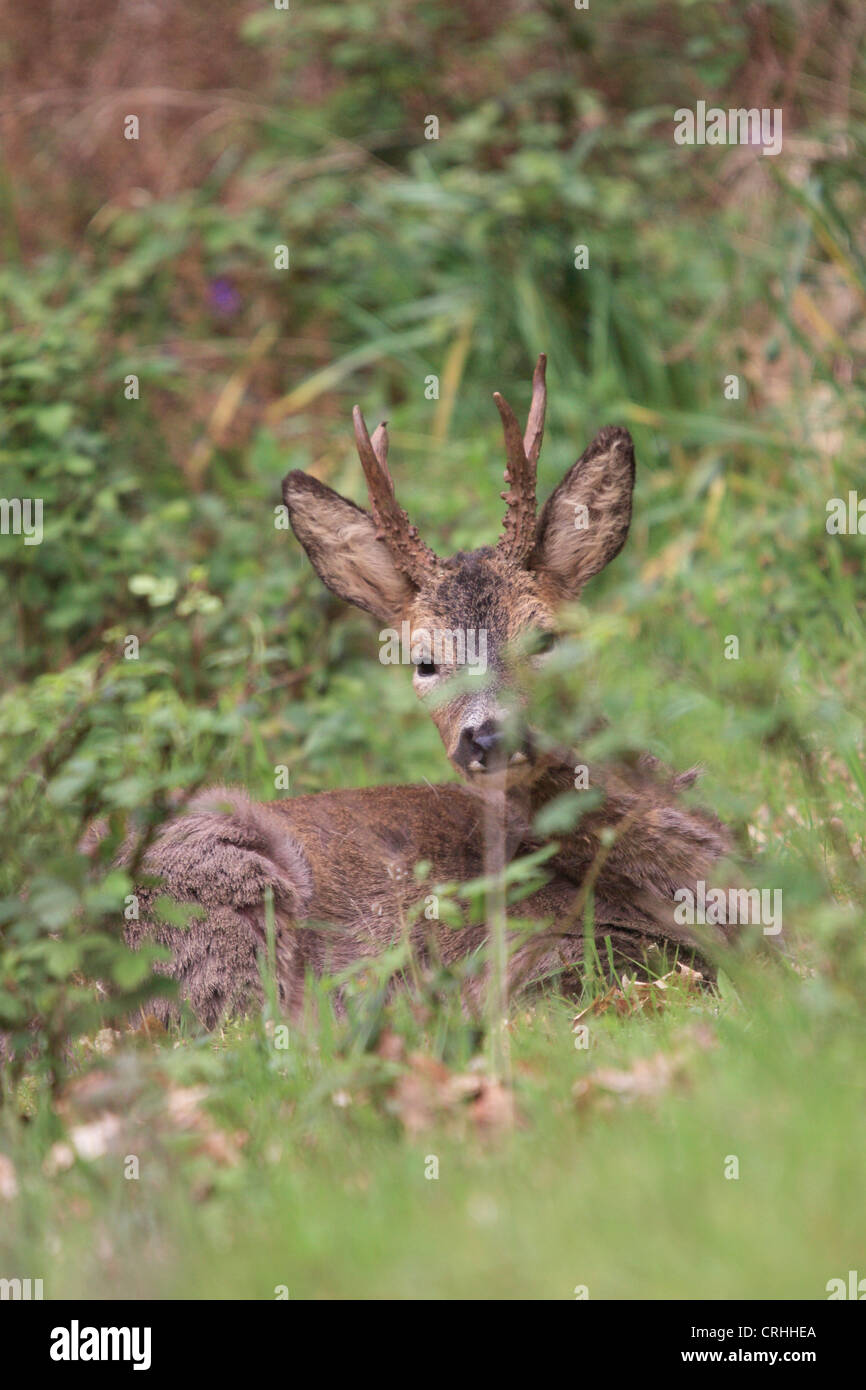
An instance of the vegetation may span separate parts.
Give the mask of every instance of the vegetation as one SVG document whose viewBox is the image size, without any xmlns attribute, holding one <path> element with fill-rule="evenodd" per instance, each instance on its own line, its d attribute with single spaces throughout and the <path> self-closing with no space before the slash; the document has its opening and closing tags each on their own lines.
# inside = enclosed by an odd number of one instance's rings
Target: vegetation
<svg viewBox="0 0 866 1390">
<path fill-rule="evenodd" d="M 1 1030 L 7 1035 L 0 1128 L 0 1273 L 44 1278 L 46 1295 L 275 1297 L 574 1297 L 823 1297 L 827 1281 L 863 1264 L 865 943 L 864 534 L 829 534 L 827 503 L 862 488 L 866 453 L 863 43 L 856 6 L 635 0 L 578 12 L 567 2 L 292 7 L 194 3 L 116 26 L 107 0 L 71 35 L 28 13 L 9 31 L 0 151 L 5 263 L 0 270 L 1 495 L 44 500 L 42 544 L 0 534 Z M 356 398 L 370 420 L 387 414 L 400 499 L 440 554 L 494 540 L 501 517 L 502 445 L 492 389 L 525 406 L 537 352 L 549 353 L 550 413 L 539 475 L 544 496 L 601 424 L 626 422 L 635 437 L 639 471 L 631 539 L 616 563 L 590 586 L 536 692 L 536 723 L 581 744 L 599 712 L 609 721 L 592 754 L 645 747 L 675 766 L 705 765 L 698 797 L 735 828 L 746 883 L 783 889 L 786 954 L 728 961 L 716 997 L 671 980 L 664 1000 L 587 990 L 589 1047 L 575 1047 L 574 1008 L 555 998 L 515 1009 L 510 1027 L 517 1121 L 475 1063 L 481 1045 L 441 980 L 420 1000 L 383 1003 L 383 970 L 355 980 L 352 1017 L 285 1040 L 273 1008 L 213 1035 L 126 1030 L 129 1010 L 152 990 L 156 950 L 136 956 L 122 942 L 132 877 L 111 864 L 127 835 L 143 848 L 177 790 L 230 781 L 263 798 L 347 785 L 449 777 L 443 751 L 403 672 L 379 665 L 373 628 L 325 594 L 274 513 L 284 472 L 302 466 L 359 501 L 364 490 L 347 420 Z M 784 109 L 784 153 L 673 144 L 673 112 L 696 102 Z M 106 819 L 107 837 L 88 854 L 79 845 L 94 817 Z M 128 113 L 139 115 L 139 140 L 123 138 Z"/>
</svg>

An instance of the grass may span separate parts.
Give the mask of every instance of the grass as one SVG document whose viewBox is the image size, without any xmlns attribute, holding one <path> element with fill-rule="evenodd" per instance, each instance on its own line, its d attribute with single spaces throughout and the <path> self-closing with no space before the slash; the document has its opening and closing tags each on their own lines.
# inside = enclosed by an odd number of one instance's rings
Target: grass
<svg viewBox="0 0 866 1390">
<path fill-rule="evenodd" d="M 720 999 L 683 997 L 659 1015 L 591 1019 L 588 1048 L 574 1048 L 573 1007 L 553 999 L 515 1013 L 510 1033 L 520 1125 L 513 1131 L 486 1131 L 457 1101 L 420 1134 L 405 1130 L 414 1112 L 388 1095 L 403 1066 L 375 1054 L 347 1055 L 323 1038 L 293 1039 L 287 1052 L 276 1051 L 261 1024 L 234 1025 L 215 1038 L 143 1044 L 129 1038 L 96 1068 L 111 1110 L 125 1115 L 131 1136 L 116 1153 L 75 1163 L 48 1183 L 39 1171 L 45 1141 L 37 1118 L 15 1145 L 21 1189 L 0 1234 L 3 1268 L 45 1278 L 46 1297 L 271 1298 L 284 1285 L 292 1298 L 573 1298 L 579 1285 L 593 1298 L 822 1298 L 827 1281 L 859 1266 L 866 1233 L 866 1216 L 858 1195 L 866 1147 L 861 1019 L 842 1009 L 820 980 L 766 968 L 750 979 L 748 1004 L 726 983 Z M 191 1131 L 166 1120 L 175 1096 L 203 1086 L 208 1093 L 189 1105 L 207 1111 L 212 1128 Z M 595 1088 L 579 1101 L 575 1083 L 612 1071 L 639 1078 L 637 1093 Z M 122 1176 L 131 1151 L 139 1157 L 139 1180 Z M 672 1072 L 659 1071 L 659 1056 L 675 1061 Z M 438 1179 L 426 1178 L 432 1156 L 438 1160 Z M 225 1154 L 212 1135 L 229 1135 Z"/>
</svg>

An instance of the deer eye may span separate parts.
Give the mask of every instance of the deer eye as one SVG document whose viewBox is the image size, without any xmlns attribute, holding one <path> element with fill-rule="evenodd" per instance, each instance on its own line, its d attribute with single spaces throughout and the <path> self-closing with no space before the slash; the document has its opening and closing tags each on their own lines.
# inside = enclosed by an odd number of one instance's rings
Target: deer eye
<svg viewBox="0 0 866 1390">
<path fill-rule="evenodd" d="M 429 677 L 434 676 L 437 672 L 437 668 L 434 663 L 427 661 L 422 661 L 416 664 L 416 670 L 419 675 L 423 677 Z"/>
<path fill-rule="evenodd" d="M 535 644 L 535 654 L 540 655 L 546 654 L 553 649 L 556 644 L 556 634 L 549 630 L 538 632 Z"/>
</svg>

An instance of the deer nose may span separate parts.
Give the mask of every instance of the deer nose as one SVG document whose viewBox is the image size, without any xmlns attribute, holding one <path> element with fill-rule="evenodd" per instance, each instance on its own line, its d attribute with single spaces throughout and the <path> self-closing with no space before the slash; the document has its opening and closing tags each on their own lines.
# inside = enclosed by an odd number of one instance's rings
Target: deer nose
<svg viewBox="0 0 866 1390">
<path fill-rule="evenodd" d="M 486 719 L 479 727 L 467 726 L 462 729 L 457 752 L 457 760 L 461 766 L 471 771 L 485 770 L 502 761 L 501 754 L 503 750 L 504 734 L 501 726 L 493 719 Z"/>
</svg>

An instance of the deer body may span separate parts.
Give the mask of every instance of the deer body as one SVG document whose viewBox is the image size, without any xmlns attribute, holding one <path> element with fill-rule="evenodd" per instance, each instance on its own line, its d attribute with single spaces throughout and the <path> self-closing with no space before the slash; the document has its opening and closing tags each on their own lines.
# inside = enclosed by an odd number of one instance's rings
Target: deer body
<svg viewBox="0 0 866 1390">
<path fill-rule="evenodd" d="M 367 513 L 308 474 L 291 472 L 282 485 L 293 528 L 324 584 L 393 628 L 407 624 L 413 641 L 415 690 L 428 705 L 461 783 L 342 790 L 255 804 L 241 791 L 216 788 L 199 796 L 159 834 L 144 865 L 162 887 L 141 889 L 143 916 L 128 926 L 131 945 L 149 936 L 171 947 L 171 972 L 206 1027 L 261 997 L 258 956 L 266 946 L 266 895 L 273 901 L 277 979 L 283 1007 L 300 1016 L 308 975 L 331 975 L 407 939 L 418 962 L 435 956 L 447 964 L 483 950 L 488 932 L 484 924 L 448 927 L 420 909 L 437 884 L 470 882 L 485 873 L 492 808 L 501 829 L 501 864 L 541 846 L 532 828 L 537 810 L 572 786 L 577 756 L 568 751 L 540 751 L 524 722 L 513 650 L 519 639 L 552 633 L 557 605 L 575 596 L 624 544 L 630 518 L 635 459 L 629 435 L 619 428 L 602 430 L 535 518 L 535 471 L 545 416 L 544 358 L 535 371 L 532 406 L 523 438 L 508 405 L 497 396 L 508 456 L 505 531 L 499 545 L 440 560 L 425 546 L 394 499 L 383 425 L 370 437 L 356 407 L 356 437 L 372 503 Z M 604 793 L 600 804 L 558 841 L 544 884 L 509 909 L 509 917 L 538 924 L 538 931 L 517 936 L 507 970 L 513 991 L 555 976 L 568 987 L 580 986 L 587 900 L 591 887 L 594 934 L 606 944 L 600 955 L 634 971 L 651 943 L 695 944 L 673 921 L 673 891 L 701 878 L 726 848 L 725 832 L 712 816 L 678 805 L 679 784 L 648 767 L 591 770 L 590 782 Z M 432 638 L 442 631 L 484 632 L 487 665 L 483 680 L 466 681 Z M 155 899 L 165 893 L 199 906 L 204 915 L 184 929 L 160 923 Z M 478 975 L 467 981 L 468 1000 L 478 988 Z M 574 517 L 581 508 L 590 524 L 578 528 Z M 423 880 L 414 871 L 421 860 L 430 865 Z"/>
<path fill-rule="evenodd" d="M 161 891 L 200 906 L 206 915 L 183 929 L 157 921 L 155 889 L 140 889 L 141 919 L 128 924 L 127 939 L 136 947 L 147 936 L 172 949 L 172 973 L 205 1027 L 252 1005 L 262 994 L 257 955 L 266 951 L 265 889 L 273 893 L 278 981 L 282 1005 L 296 1017 L 302 1013 L 306 975 L 333 975 L 368 956 L 377 956 L 408 934 L 416 960 L 428 959 L 432 950 L 447 965 L 484 947 L 488 931 L 483 926 L 449 927 L 418 914 L 418 906 L 439 883 L 466 883 L 484 874 L 484 808 L 480 796 L 456 783 L 380 787 L 327 792 L 270 803 L 254 803 L 238 790 L 217 788 L 195 799 L 184 817 L 168 826 L 154 847 L 148 866 L 162 876 Z M 579 991 L 584 954 L 583 917 L 573 911 L 586 877 L 600 853 L 599 830 L 640 807 L 640 819 L 599 873 L 594 900 L 594 927 L 605 966 L 609 948 L 617 968 L 634 973 L 651 944 L 677 944 L 691 954 L 695 941 L 674 925 L 669 901 L 675 886 L 701 878 L 727 846 L 723 830 L 710 815 L 680 808 L 652 782 L 610 792 L 599 815 L 587 817 L 580 832 L 562 837 L 559 853 L 546 865 L 549 881 L 508 910 L 509 916 L 542 924 L 540 935 L 513 953 L 509 966 L 510 991 L 554 975 L 561 988 Z M 513 804 L 505 803 L 508 859 L 540 847 L 525 816 Z M 550 767 L 537 804 L 564 787 L 573 763 Z M 431 867 L 423 883 L 414 878 L 414 865 L 423 858 Z M 150 1010 L 165 1020 L 174 1009 L 158 999 Z"/>
</svg>

